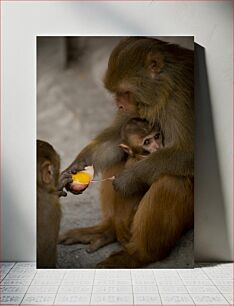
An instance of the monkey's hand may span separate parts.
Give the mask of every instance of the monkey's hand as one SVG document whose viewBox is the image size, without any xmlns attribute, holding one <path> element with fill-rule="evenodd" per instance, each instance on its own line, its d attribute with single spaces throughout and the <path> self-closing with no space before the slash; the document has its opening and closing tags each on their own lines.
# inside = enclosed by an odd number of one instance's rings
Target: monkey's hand
<svg viewBox="0 0 234 306">
<path fill-rule="evenodd" d="M 64 196 L 65 197 L 67 196 L 67 192 L 66 192 L 63 190 L 64 188 L 65 187 L 72 183 L 73 180 L 72 179 L 71 174 L 64 172 L 60 175 L 60 176 L 57 189 L 58 195 L 60 197 Z"/>
<path fill-rule="evenodd" d="M 77 161 L 75 160 L 69 167 L 62 172 L 59 179 L 58 188 L 57 187 L 59 197 L 63 196 L 67 196 L 67 192 L 63 190 L 65 189 L 64 188 L 68 191 L 74 194 L 79 194 L 83 192 L 86 188 L 80 192 L 74 192 L 70 187 L 71 182 L 72 184 L 72 174 L 75 174 L 80 171 L 84 169 L 87 165 L 86 161 L 82 160 L 83 161 Z"/>
<path fill-rule="evenodd" d="M 133 167 L 132 167 L 125 170 L 118 176 L 117 176 L 113 182 L 113 186 L 115 190 L 115 191 L 120 192 L 123 196 L 128 197 L 132 196 L 132 195 L 145 192 L 148 188 L 149 186 L 142 181 L 140 175 L 138 175 L 137 169 Z"/>
</svg>

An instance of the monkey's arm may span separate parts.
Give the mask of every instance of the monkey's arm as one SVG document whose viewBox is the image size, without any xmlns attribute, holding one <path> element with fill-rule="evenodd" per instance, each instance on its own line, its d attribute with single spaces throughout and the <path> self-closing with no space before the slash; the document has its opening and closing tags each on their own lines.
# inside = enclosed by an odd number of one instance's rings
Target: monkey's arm
<svg viewBox="0 0 234 306">
<path fill-rule="evenodd" d="M 131 195 L 147 188 L 149 188 L 156 179 L 163 175 L 186 176 L 193 176 L 194 170 L 194 130 L 193 107 L 184 107 L 184 105 L 176 104 L 172 101 L 168 106 L 166 110 L 167 114 L 164 119 L 164 124 L 162 130 L 165 140 L 165 147 L 151 154 L 145 159 L 136 163 L 133 167 L 127 169 L 116 178 L 113 183 L 115 189 L 125 195 Z"/>
<path fill-rule="evenodd" d="M 132 167 L 127 169 L 119 176 L 113 181 L 113 183 L 115 190 L 121 192 L 124 196 L 129 196 L 142 190 L 143 190 L 152 185 L 153 182 L 159 177 L 163 175 L 188 176 L 193 176 L 194 172 L 194 156 L 193 152 L 178 150 L 174 148 L 166 148 L 158 151 L 152 154 L 144 160 L 138 162 Z"/>
<path fill-rule="evenodd" d="M 152 154 L 146 159 L 139 162 L 136 166 L 136 170 L 138 174 L 141 173 L 143 174 L 143 181 L 150 185 L 160 176 L 163 175 L 188 176 L 194 176 L 194 153 L 191 151 L 183 151 L 178 149 L 172 148 L 166 148 Z"/>
<path fill-rule="evenodd" d="M 119 137 L 114 139 L 113 134 L 112 132 L 110 138 L 105 138 L 100 135 L 96 138 L 87 146 L 82 150 L 70 166 L 65 170 L 75 174 L 78 171 L 83 170 L 85 166 L 94 165 L 95 174 L 117 163 L 123 159 L 124 155 L 123 151 L 117 146 L 120 142 Z"/>
<path fill-rule="evenodd" d="M 96 173 L 103 170 L 112 165 L 122 160 L 124 156 L 123 150 L 122 150 L 117 146 L 120 142 L 120 127 L 115 125 L 114 125 L 104 130 L 102 133 L 101 133 L 84 148 L 78 155 L 72 163 L 65 171 L 71 173 L 75 173 L 78 171 L 83 170 L 85 166 L 93 165 Z"/>
<path fill-rule="evenodd" d="M 64 187 L 67 186 L 66 188 L 70 191 L 69 186 L 67 183 L 67 179 L 71 178 L 71 174 L 83 170 L 86 166 L 93 165 L 96 173 L 103 170 L 120 161 L 125 157 L 124 152 L 117 146 L 120 142 L 120 133 L 121 127 L 123 123 L 128 117 L 124 118 L 117 115 L 112 126 L 106 129 L 102 132 L 81 151 L 75 159 L 62 173 L 60 177 L 58 190 L 60 196 L 66 196 L 66 194 L 63 190 Z"/>
</svg>

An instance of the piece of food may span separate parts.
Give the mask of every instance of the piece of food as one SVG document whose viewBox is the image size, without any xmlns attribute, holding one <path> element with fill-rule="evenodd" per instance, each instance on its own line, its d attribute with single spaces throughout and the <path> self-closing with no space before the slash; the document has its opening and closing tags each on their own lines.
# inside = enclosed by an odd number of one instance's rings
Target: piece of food
<svg viewBox="0 0 234 306">
<path fill-rule="evenodd" d="M 86 166 L 84 170 L 80 171 L 75 174 L 72 175 L 73 182 L 71 184 L 71 190 L 78 193 L 86 188 L 90 183 L 93 178 L 94 174 L 94 170 L 93 166 Z"/>
</svg>

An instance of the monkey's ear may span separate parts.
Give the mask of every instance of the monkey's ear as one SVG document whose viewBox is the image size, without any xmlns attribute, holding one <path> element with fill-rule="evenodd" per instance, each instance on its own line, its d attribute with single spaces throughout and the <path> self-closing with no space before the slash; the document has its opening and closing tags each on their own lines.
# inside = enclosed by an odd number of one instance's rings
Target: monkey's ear
<svg viewBox="0 0 234 306">
<path fill-rule="evenodd" d="M 52 164 L 51 163 L 49 160 L 44 161 L 41 165 L 41 178 L 43 182 L 43 183 L 48 184 L 50 184 L 52 182 L 53 178 Z"/>
<path fill-rule="evenodd" d="M 158 64 L 156 60 L 152 60 L 149 65 L 149 69 L 151 73 L 156 73 L 158 69 Z"/>
<path fill-rule="evenodd" d="M 163 56 L 159 53 L 153 53 L 153 52 L 149 54 L 147 59 L 148 65 L 148 69 L 151 75 L 154 76 L 159 73 L 160 73 L 163 68 L 164 64 L 164 60 Z"/>
<path fill-rule="evenodd" d="M 133 155 L 133 152 L 131 148 L 127 145 L 123 144 L 119 144 L 119 147 L 126 153 L 131 156 Z"/>
</svg>

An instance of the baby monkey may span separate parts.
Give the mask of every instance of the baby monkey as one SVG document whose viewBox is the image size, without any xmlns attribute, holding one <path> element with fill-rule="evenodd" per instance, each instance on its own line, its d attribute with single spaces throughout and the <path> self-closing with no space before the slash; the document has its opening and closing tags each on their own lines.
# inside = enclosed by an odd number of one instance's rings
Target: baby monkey
<svg viewBox="0 0 234 306">
<path fill-rule="evenodd" d="M 121 134 L 122 143 L 118 146 L 121 148 L 127 153 L 129 157 L 139 160 L 156 151 L 164 146 L 163 136 L 159 126 L 151 127 L 147 120 L 139 118 L 132 118 L 127 121 L 125 125 L 122 127 Z"/>
<path fill-rule="evenodd" d="M 37 140 L 37 268 L 55 268 L 57 256 L 56 251 L 61 215 L 61 211 L 57 189 L 60 167 L 60 157 L 51 145 L 45 141 Z"/>
<path fill-rule="evenodd" d="M 122 170 L 119 166 L 115 173 L 115 168 L 110 169 L 110 172 L 106 171 L 104 179 L 111 177 L 113 174 L 118 175 L 125 169 L 129 167 L 163 147 L 163 136 L 159 126 L 151 127 L 148 121 L 138 118 L 131 118 L 122 126 L 121 133 L 121 142 L 119 146 L 127 155 L 127 161 L 124 162 Z M 124 246 L 128 244 L 131 239 L 132 231 L 132 224 L 140 202 L 142 198 L 142 194 L 146 192 L 145 186 L 134 195 L 130 197 L 124 197 L 118 192 L 113 193 L 113 189 L 112 182 L 103 180 L 101 190 L 102 207 L 110 203 L 105 199 L 111 199 L 113 202 L 114 216 L 112 220 L 111 228 L 114 228 L 114 232 L 118 241 Z"/>
</svg>

